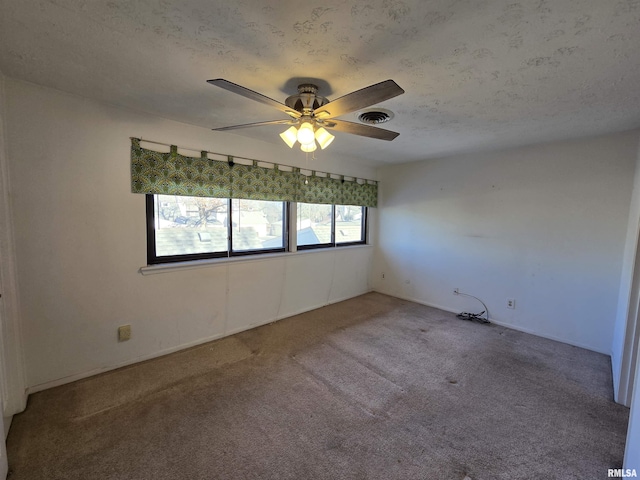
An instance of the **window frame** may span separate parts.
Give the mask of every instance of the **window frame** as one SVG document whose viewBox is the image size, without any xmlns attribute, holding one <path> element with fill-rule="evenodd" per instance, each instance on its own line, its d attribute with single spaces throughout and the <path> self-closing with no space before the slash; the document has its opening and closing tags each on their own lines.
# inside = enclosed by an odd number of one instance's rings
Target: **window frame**
<svg viewBox="0 0 640 480">
<path fill-rule="evenodd" d="M 334 227 L 335 211 L 335 205 L 331 204 L 331 241 L 328 243 L 322 243 L 302 245 L 297 245 L 297 233 L 296 236 L 296 248 L 298 251 L 318 249 L 325 248 L 331 248 L 335 246 L 335 231 Z M 298 202 L 296 208 L 297 209 L 302 202 Z M 297 217 L 296 219 L 296 231 L 297 229 Z"/>
<path fill-rule="evenodd" d="M 335 242 L 335 216 L 334 219 L 333 225 L 334 227 L 334 234 L 333 234 L 335 246 L 338 247 L 358 245 L 362 245 L 367 243 L 368 225 L 368 207 L 364 206 L 360 206 L 362 212 L 361 233 L 361 240 L 358 241 L 342 242 L 339 243 Z M 335 211 L 336 205 L 333 205 Z"/>
<path fill-rule="evenodd" d="M 359 206 L 362 210 L 361 236 L 361 240 L 357 241 L 341 242 L 340 243 L 336 242 L 336 204 L 332 204 L 331 225 L 331 243 L 323 243 L 303 245 L 296 245 L 297 251 L 305 250 L 309 250 L 327 248 L 335 248 L 359 245 L 367 245 L 368 223 L 368 207 L 364 206 Z M 297 226 L 297 218 L 296 221 L 296 228 Z"/>
<path fill-rule="evenodd" d="M 226 222 L 227 232 L 227 250 L 222 252 L 211 252 L 158 256 L 156 250 L 156 231 L 155 226 L 156 222 L 155 213 L 155 194 L 146 194 L 146 220 L 147 242 L 147 265 L 157 265 L 171 263 L 234 257 L 275 253 L 281 253 L 289 251 L 289 232 L 290 202 L 282 201 L 283 207 L 283 246 L 276 248 L 244 250 L 233 250 L 233 237 L 232 198 L 227 198 L 227 218 Z"/>
<path fill-rule="evenodd" d="M 297 227 L 297 218 L 291 218 L 294 214 L 292 204 L 296 203 L 296 212 L 299 202 L 282 201 L 283 207 L 283 247 L 266 249 L 238 250 L 233 250 L 233 233 L 232 202 L 233 198 L 227 198 L 227 218 L 226 225 L 228 234 L 227 239 L 227 250 L 222 252 L 212 252 L 159 256 L 156 251 L 155 208 L 155 194 L 145 194 L 146 210 L 147 254 L 147 265 L 152 266 L 175 263 L 257 255 L 345 247 L 368 244 L 369 214 L 369 207 L 362 206 L 361 240 L 336 243 L 336 204 L 331 204 L 331 242 L 319 244 L 297 245 L 297 233 L 296 240 L 292 242 L 292 229 Z"/>
</svg>

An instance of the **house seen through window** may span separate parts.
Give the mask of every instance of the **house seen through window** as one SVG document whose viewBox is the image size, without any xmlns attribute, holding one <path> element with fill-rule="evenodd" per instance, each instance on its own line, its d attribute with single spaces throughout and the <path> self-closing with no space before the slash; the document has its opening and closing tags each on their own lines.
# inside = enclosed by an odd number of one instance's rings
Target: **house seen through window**
<svg viewBox="0 0 640 480">
<path fill-rule="evenodd" d="M 296 224 L 297 230 L 297 245 L 299 249 L 314 248 L 328 246 L 364 243 L 366 239 L 366 207 L 354 206 L 298 203 Z"/>
<path fill-rule="evenodd" d="M 288 250 L 288 202 L 148 194 L 147 201 L 148 264 L 153 264 L 243 255 L 283 252 Z M 297 203 L 296 229 L 297 249 L 321 248 L 366 243 L 366 207 Z"/>
</svg>

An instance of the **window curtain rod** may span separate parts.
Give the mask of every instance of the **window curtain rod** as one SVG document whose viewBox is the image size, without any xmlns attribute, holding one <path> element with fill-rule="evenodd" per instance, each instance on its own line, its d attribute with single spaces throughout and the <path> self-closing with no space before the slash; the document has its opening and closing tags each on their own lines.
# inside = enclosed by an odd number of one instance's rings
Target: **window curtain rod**
<svg viewBox="0 0 640 480">
<path fill-rule="evenodd" d="M 130 140 L 137 139 L 142 142 L 170 147 L 177 146 L 175 147 L 182 149 L 200 153 L 204 151 L 208 154 L 219 155 L 228 158 L 246 160 L 252 162 L 266 163 L 275 166 L 284 166 L 293 169 L 306 170 L 326 175 L 329 179 L 333 175 L 339 175 L 337 176 L 352 178 L 356 181 L 360 179 L 367 183 L 372 183 L 377 186 L 378 181 L 355 176 L 343 175 L 306 168 L 299 167 L 267 161 L 254 159 L 205 150 L 171 144 L 150 140 L 143 139 L 142 137 L 129 137 Z"/>
</svg>

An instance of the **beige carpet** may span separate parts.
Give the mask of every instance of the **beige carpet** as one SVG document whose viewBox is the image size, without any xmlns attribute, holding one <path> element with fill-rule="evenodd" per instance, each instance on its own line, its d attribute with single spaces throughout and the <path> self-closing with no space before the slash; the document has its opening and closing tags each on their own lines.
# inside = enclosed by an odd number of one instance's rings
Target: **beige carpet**
<svg viewBox="0 0 640 480">
<path fill-rule="evenodd" d="M 444 479 L 448 480 L 545 479 L 606 479 L 608 468 L 621 468 L 629 409 L 613 404 L 609 357 L 500 327 L 462 321 L 443 311 L 372 293 L 181 352 L 32 395 L 27 410 L 14 418 L 8 440 L 10 480 L 205 479 Z"/>
</svg>

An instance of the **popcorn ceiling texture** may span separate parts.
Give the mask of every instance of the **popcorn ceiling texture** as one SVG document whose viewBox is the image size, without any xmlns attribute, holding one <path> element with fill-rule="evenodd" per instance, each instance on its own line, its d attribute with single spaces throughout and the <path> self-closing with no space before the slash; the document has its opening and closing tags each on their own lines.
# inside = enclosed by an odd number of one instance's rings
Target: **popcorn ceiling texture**
<svg viewBox="0 0 640 480">
<path fill-rule="evenodd" d="M 206 79 L 222 77 L 283 102 L 303 80 L 313 80 L 321 87 L 320 94 L 331 99 L 392 77 L 407 93 L 380 104 L 397 115 L 384 127 L 401 133 L 399 138 L 389 143 L 340 133 L 331 150 L 357 155 L 373 165 L 414 160 L 640 128 L 640 0 L 542 0 L 515 2 L 511 0 L 397 0 L 282 2 L 198 0 L 116 0 L 105 2 L 70 0 L 39 0 L 0 3 L 0 69 L 5 75 L 129 108 L 209 128 L 283 118 L 280 112 L 206 84 Z M 229 135 L 245 135 L 278 144 L 280 127 L 269 126 L 225 133 Z M 341 118 L 357 122 L 355 113 Z"/>
</svg>

